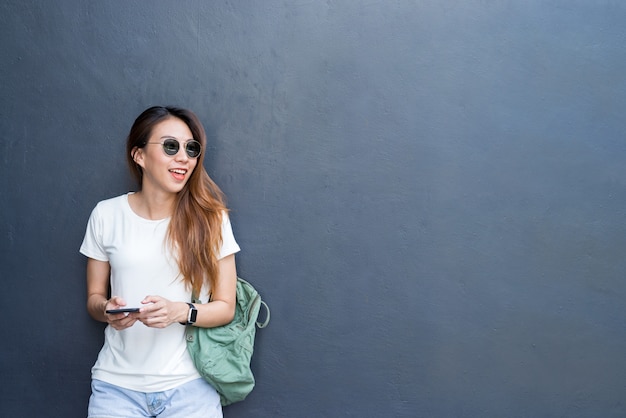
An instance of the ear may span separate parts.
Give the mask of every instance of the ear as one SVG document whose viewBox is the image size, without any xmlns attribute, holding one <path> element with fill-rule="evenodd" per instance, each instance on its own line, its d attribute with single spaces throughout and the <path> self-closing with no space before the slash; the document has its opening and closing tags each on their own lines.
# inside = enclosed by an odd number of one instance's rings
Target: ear
<svg viewBox="0 0 626 418">
<path fill-rule="evenodd" d="M 138 147 L 134 147 L 131 151 L 131 156 L 136 164 L 141 167 L 144 168 L 143 162 L 144 160 L 144 156 L 143 149 Z"/>
</svg>

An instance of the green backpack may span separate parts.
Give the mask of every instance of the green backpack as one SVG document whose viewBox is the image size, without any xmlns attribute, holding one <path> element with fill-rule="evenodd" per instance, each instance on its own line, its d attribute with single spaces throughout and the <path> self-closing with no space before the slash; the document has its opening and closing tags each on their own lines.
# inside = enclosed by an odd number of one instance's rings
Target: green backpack
<svg viewBox="0 0 626 418">
<path fill-rule="evenodd" d="M 191 326 L 187 326 L 186 331 L 187 348 L 200 375 L 214 387 L 220 395 L 221 403 L 224 406 L 243 400 L 254 388 L 255 380 L 250 367 L 251 358 L 253 353 L 256 327 L 262 328 L 266 327 L 270 319 L 269 307 L 262 301 L 260 296 L 253 286 L 239 277 L 237 282 L 235 316 L 232 322 L 223 326 L 212 328 L 203 328 Z M 257 322 L 261 305 L 265 306 L 267 312 L 265 322 Z"/>
</svg>

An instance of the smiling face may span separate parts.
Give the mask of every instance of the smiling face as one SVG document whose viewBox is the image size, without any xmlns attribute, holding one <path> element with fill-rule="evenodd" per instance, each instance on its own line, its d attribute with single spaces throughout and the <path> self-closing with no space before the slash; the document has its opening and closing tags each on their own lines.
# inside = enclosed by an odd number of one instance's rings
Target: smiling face
<svg viewBox="0 0 626 418">
<path fill-rule="evenodd" d="M 135 163 L 141 167 L 143 173 L 142 182 L 142 191 L 172 194 L 180 192 L 185 186 L 197 164 L 197 158 L 190 158 L 185 151 L 185 143 L 194 139 L 189 127 L 181 120 L 175 117 L 170 117 L 155 125 L 145 147 L 135 149 L 133 155 Z M 174 155 L 166 155 L 161 144 L 167 139 L 176 139 L 180 145 L 178 152 Z"/>
</svg>

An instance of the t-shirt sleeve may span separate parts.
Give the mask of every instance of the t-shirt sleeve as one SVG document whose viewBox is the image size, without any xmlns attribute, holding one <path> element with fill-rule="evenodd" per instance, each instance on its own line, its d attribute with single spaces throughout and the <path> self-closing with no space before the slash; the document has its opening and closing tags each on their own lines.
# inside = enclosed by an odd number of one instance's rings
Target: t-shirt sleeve
<svg viewBox="0 0 626 418">
<path fill-rule="evenodd" d="M 231 224 L 228 215 L 224 212 L 222 223 L 222 245 L 219 252 L 218 259 L 221 259 L 229 255 L 239 252 L 240 248 L 237 243 L 234 237 Z"/>
<path fill-rule="evenodd" d="M 87 226 L 85 235 L 80 249 L 80 253 L 88 257 L 101 261 L 109 261 L 108 256 L 102 245 L 102 220 L 99 215 L 98 206 L 95 207 L 90 216 Z"/>
</svg>

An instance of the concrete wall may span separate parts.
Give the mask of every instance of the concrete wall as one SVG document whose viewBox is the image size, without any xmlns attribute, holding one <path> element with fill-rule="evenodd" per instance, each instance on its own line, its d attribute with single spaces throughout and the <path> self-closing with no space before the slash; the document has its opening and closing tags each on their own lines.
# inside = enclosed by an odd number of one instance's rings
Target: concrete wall
<svg viewBox="0 0 626 418">
<path fill-rule="evenodd" d="M 137 113 L 154 104 L 180 105 L 198 112 L 211 138 L 206 168 L 229 197 L 235 234 L 243 250 L 238 257 L 239 274 L 255 284 L 272 308 L 272 323 L 258 334 L 253 366 L 259 385 L 245 402 L 225 409 L 225 417 L 622 417 L 626 415 L 625 259 L 626 133 L 626 6 L 617 1 L 461 1 L 457 0 L 393 1 L 42 1 L 4 0 L 0 5 L 0 150 L 0 259 L 2 322 L 0 329 L 0 417 L 85 417 L 91 367 L 102 343 L 102 326 L 91 320 L 85 310 L 84 258 L 78 253 L 89 213 L 97 201 L 128 191 L 133 186 L 124 164 L 124 138 Z"/>
</svg>

